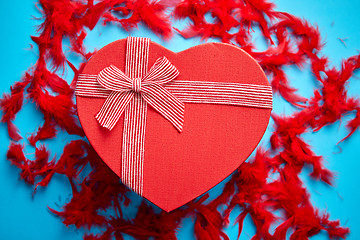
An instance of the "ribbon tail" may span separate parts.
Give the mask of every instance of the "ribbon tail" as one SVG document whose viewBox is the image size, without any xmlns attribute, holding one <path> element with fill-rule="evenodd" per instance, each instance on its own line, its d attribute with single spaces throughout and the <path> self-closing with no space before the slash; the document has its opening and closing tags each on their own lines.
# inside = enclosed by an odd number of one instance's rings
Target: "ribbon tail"
<svg viewBox="0 0 360 240">
<path fill-rule="evenodd" d="M 133 97 L 135 93 L 127 91 L 129 92 L 111 92 L 107 99 L 105 101 L 100 110 L 95 117 L 101 126 L 107 128 L 108 130 L 112 130 L 115 125 Z"/>
<path fill-rule="evenodd" d="M 181 132 L 183 128 L 184 116 L 185 105 L 167 90 L 160 85 L 156 84 L 152 84 L 151 86 L 146 86 L 142 88 L 142 96 L 145 101 L 165 118 L 180 132 Z"/>
</svg>

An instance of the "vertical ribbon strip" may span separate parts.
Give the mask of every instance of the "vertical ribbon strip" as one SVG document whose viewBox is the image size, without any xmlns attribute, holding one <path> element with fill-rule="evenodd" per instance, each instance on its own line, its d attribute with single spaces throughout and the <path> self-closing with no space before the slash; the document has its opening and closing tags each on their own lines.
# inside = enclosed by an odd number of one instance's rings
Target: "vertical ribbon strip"
<svg viewBox="0 0 360 240">
<path fill-rule="evenodd" d="M 164 57 L 158 59 L 148 72 L 148 57 L 150 40 L 146 38 L 127 37 L 125 74 L 113 65 L 104 69 L 98 75 L 80 74 L 75 91 L 76 96 L 106 98 L 102 107 L 95 117 L 100 125 L 110 130 L 114 127 L 120 117 L 124 112 L 124 127 L 123 131 L 121 175 L 122 182 L 141 196 L 143 192 L 143 175 L 145 134 L 148 103 L 180 132 L 182 131 L 184 111 L 184 103 L 219 104 L 264 108 L 272 108 L 272 86 L 249 84 L 180 80 L 176 79 L 179 73 L 177 69 Z"/>
<path fill-rule="evenodd" d="M 147 113 L 147 105 L 146 100 L 142 99 L 139 92 L 135 92 L 132 100 L 125 111 L 122 148 L 122 161 L 121 178 L 123 183 L 132 189 L 142 197 L 143 183 L 143 173 L 144 151 L 145 133 Z M 127 42 L 126 57 L 125 74 L 131 78 L 134 82 L 143 77 L 148 69 L 148 60 L 149 44 L 150 42 L 148 38 L 138 38 L 128 37 Z"/>
</svg>

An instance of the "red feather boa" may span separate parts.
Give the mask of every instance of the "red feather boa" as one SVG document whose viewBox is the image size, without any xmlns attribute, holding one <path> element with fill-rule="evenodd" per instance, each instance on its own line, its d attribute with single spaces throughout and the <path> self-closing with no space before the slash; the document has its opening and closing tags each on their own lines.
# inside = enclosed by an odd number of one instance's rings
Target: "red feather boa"
<svg viewBox="0 0 360 240">
<path fill-rule="evenodd" d="M 307 190 L 298 175 L 306 165 L 312 165 L 311 177 L 331 185 L 332 173 L 322 165 L 322 157 L 316 155 L 302 137 L 303 133 L 318 130 L 341 119 L 346 113 L 355 112 L 355 117 L 347 123 L 350 136 L 360 125 L 360 101 L 348 96 L 345 86 L 355 70 L 360 67 L 360 54 L 344 60 L 340 70 L 328 67 L 328 59 L 320 55 L 322 45 L 318 29 L 305 21 L 287 13 L 274 11 L 274 4 L 263 0 L 202 0 L 164 1 L 156 2 L 145 0 L 105 0 L 99 1 L 87 0 L 40 0 L 38 7 L 43 17 L 38 36 L 32 38 L 39 50 L 38 62 L 26 72 L 22 80 L 12 85 L 10 94 L 5 94 L 0 103 L 3 113 L 1 121 L 7 124 L 9 135 L 14 141 L 10 145 L 7 155 L 8 160 L 21 170 L 21 178 L 35 188 L 47 186 L 55 173 L 67 176 L 71 185 L 73 194 L 71 199 L 60 211 L 50 210 L 63 219 L 63 224 L 89 228 L 101 226 L 105 229 L 101 235 L 85 235 L 84 239 L 123 239 L 122 234 L 128 234 L 137 239 L 176 239 L 176 231 L 180 226 L 181 218 L 193 217 L 196 239 L 229 239 L 223 229 L 229 222 L 229 215 L 238 206 L 242 210 L 237 219 L 240 236 L 245 216 L 250 216 L 256 228 L 254 239 L 285 239 L 286 234 L 290 232 L 290 239 L 307 239 L 323 230 L 327 232 L 330 239 L 345 238 L 349 232 L 348 228 L 341 227 L 339 221 L 330 221 L 327 213 L 322 214 L 311 204 Z M 93 53 L 87 51 L 83 43 L 88 29 L 92 30 L 98 22 L 115 23 L 126 30 L 130 30 L 142 23 L 149 27 L 153 32 L 166 39 L 173 35 L 170 16 L 180 19 L 190 18 L 190 25 L 182 30 L 174 29 L 185 38 L 198 37 L 204 39 L 213 38 L 240 46 L 257 60 L 269 77 L 274 91 L 300 110 L 289 116 L 273 116 L 275 130 L 270 138 L 271 148 L 267 150 L 259 148 L 254 158 L 241 165 L 226 184 L 221 195 L 210 201 L 207 194 L 170 213 L 159 212 L 143 200 L 133 220 L 124 215 L 124 207 L 133 204 L 127 196 L 128 189 L 120 183 L 118 178 L 99 158 L 89 144 L 82 140 L 73 141 L 66 145 L 59 160 L 49 160 L 49 152 L 45 146 L 40 144 L 44 140 L 56 137 L 58 126 L 69 134 L 85 136 L 78 122 L 73 96 L 75 81 L 70 85 L 56 73 L 68 64 L 75 74 L 74 80 Z M 23 104 L 25 98 L 32 100 L 44 116 L 44 124 L 28 137 L 28 141 L 35 147 L 35 160 L 28 160 L 23 153 L 23 145 L 17 142 L 22 138 L 13 121 Z M 283 68 L 288 65 L 303 66 L 305 62 L 310 62 L 312 71 L 320 86 L 310 99 L 301 96 L 290 86 Z M 252 26 L 258 26 L 269 45 L 266 51 L 256 52 L 252 37 Z M 67 60 L 63 51 L 62 41 L 69 38 L 72 51 L 82 58 L 83 62 L 78 69 Z M 92 170 L 87 177 L 81 179 L 80 174 L 88 164 Z M 103 209 L 116 213 L 111 217 L 103 215 Z M 267 181 L 275 173 L 279 175 L 272 181 Z M 281 210 L 281 217 L 274 214 L 274 210 Z M 208 13 L 213 19 L 211 23 L 206 20 Z M 279 222 L 274 232 L 269 228 Z M 171 14 L 167 12 L 169 6 L 173 8 Z M 48 69 L 49 62 L 53 69 Z"/>
</svg>

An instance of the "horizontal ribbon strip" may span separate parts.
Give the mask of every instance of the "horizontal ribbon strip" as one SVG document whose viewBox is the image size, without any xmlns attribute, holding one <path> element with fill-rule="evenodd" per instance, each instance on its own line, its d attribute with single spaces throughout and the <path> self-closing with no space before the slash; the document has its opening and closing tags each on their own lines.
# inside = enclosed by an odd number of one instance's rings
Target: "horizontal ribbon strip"
<svg viewBox="0 0 360 240">
<path fill-rule="evenodd" d="M 272 108 L 272 91 L 271 86 L 248 84 L 200 81 L 178 80 L 176 79 L 164 85 L 165 88 L 181 101 L 185 103 L 197 103 L 220 104 L 265 108 Z M 107 98 L 111 92 L 111 91 L 104 88 L 97 82 L 97 75 L 80 74 L 77 84 L 76 93 L 77 96 Z"/>
<path fill-rule="evenodd" d="M 164 57 L 158 59 L 148 72 L 148 57 L 150 40 L 145 38 L 128 37 L 127 42 L 125 73 L 113 66 L 103 69 L 98 75 L 80 74 L 77 83 L 75 95 L 85 97 L 106 98 L 103 106 L 95 117 L 100 125 L 110 130 L 114 127 L 120 117 L 124 113 L 124 123 L 122 148 L 121 181 L 141 196 L 143 192 L 143 178 L 144 150 L 147 110 L 147 104 L 151 105 L 155 110 L 165 118 L 180 132 L 182 131 L 184 110 L 184 103 L 217 104 L 264 108 L 272 109 L 272 90 L 270 86 L 250 84 L 181 80 L 176 79 L 179 73 L 177 69 Z"/>
</svg>

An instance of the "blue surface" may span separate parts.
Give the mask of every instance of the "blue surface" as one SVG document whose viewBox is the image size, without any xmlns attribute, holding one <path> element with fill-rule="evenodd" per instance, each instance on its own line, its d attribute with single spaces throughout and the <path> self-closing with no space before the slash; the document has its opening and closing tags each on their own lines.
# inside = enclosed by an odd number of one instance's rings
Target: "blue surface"
<svg viewBox="0 0 360 240">
<path fill-rule="evenodd" d="M 83 230 L 77 230 L 73 227 L 66 228 L 58 218 L 48 211 L 47 206 L 57 209 L 66 202 L 71 194 L 71 190 L 66 178 L 56 175 L 47 188 L 39 190 L 36 195 L 32 197 L 32 188 L 19 179 L 19 170 L 15 167 L 10 165 L 5 156 L 9 141 L 5 126 L 0 124 L 0 240 L 25 239 L 82 239 Z M 360 155 L 360 132 L 358 131 L 347 141 L 338 146 L 335 144 L 347 134 L 344 125 L 351 115 L 344 118 L 342 123 L 338 122 L 315 133 L 309 133 L 304 136 L 310 143 L 316 153 L 325 157 L 326 165 L 337 174 L 335 187 L 329 187 L 321 183 L 313 181 L 309 178 L 305 170 L 301 177 L 307 185 L 311 195 L 311 201 L 321 210 L 326 210 L 331 213 L 332 219 L 340 219 L 342 224 L 351 228 L 350 240 L 360 239 L 360 227 L 358 200 L 360 196 L 360 184 L 358 171 L 360 166 L 358 159 Z M 326 43 L 323 51 L 324 55 L 330 56 L 333 66 L 339 67 L 342 59 L 357 54 L 360 47 L 360 20 L 358 13 L 360 6 L 360 2 L 353 0 L 334 0 L 330 1 L 314 0 L 294 1 L 276 0 L 277 10 L 289 12 L 318 24 L 322 36 Z M 19 79 L 26 69 L 36 61 L 36 50 L 29 50 L 31 41 L 30 35 L 35 35 L 36 26 L 39 22 L 31 18 L 39 15 L 32 0 L 20 1 L 0 1 L 1 24 L 1 36 L 0 43 L 2 55 L 0 61 L 2 76 L 0 83 L 0 93 L 8 92 L 11 84 Z M 105 45 L 115 40 L 126 37 L 127 33 L 113 27 L 98 27 L 91 32 L 86 40 L 86 47 L 99 49 Z M 33 132 L 42 121 L 42 117 L 30 102 L 22 109 L 15 122 L 23 133 Z M 290 67 L 287 71 L 293 86 L 299 89 L 300 94 L 310 96 L 314 87 L 314 80 L 307 67 L 302 71 Z M 200 43 L 198 39 L 185 40 L 180 37 L 176 36 L 168 42 L 164 42 L 141 26 L 138 30 L 132 32 L 132 36 L 146 36 L 174 51 L 180 51 Z M 193 234 L 192 219 L 184 219 L 182 228 L 178 235 L 180 239 L 194 239 Z M 72 138 L 64 134 L 60 134 L 58 141 L 46 141 L 54 155 L 61 150 L 64 144 Z M 287 114 L 295 110 L 289 104 L 276 97 L 274 103 L 274 111 L 278 114 L 282 113 Z M 250 219 L 246 218 L 241 239 L 249 239 L 255 232 Z M 360 80 L 353 78 L 349 85 L 351 95 L 360 94 Z M 231 239 L 236 239 L 238 226 L 230 224 L 226 231 Z M 209 191 L 215 195 L 220 193 L 222 183 Z M 271 125 L 261 143 L 266 146 L 271 130 Z M 32 158 L 32 149 L 26 146 L 27 157 Z M 321 234 L 311 239 L 327 239 L 326 234 Z M 337 38 L 346 38 L 346 48 Z M 66 77 L 70 81 L 72 77 L 70 72 Z M 235 217 L 236 211 L 230 216 Z"/>
</svg>

